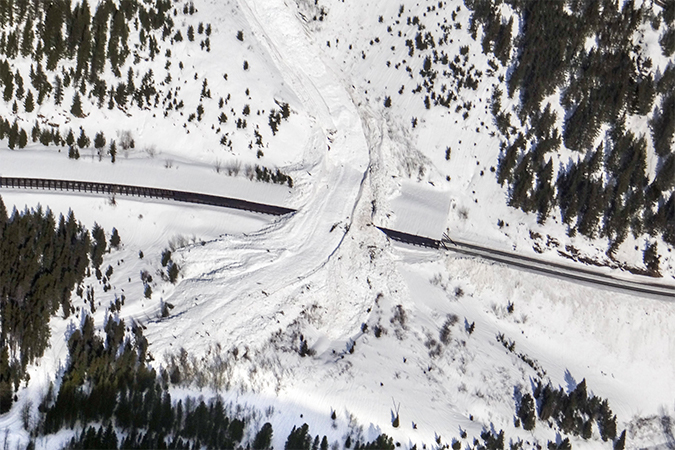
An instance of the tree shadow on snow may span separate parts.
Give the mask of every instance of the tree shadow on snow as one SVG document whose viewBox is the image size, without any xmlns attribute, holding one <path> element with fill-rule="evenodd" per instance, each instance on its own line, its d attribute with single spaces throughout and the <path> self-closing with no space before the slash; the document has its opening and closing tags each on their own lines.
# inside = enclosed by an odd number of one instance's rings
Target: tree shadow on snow
<svg viewBox="0 0 675 450">
<path fill-rule="evenodd" d="M 567 384 L 567 392 L 571 392 L 575 390 L 578 383 L 576 381 L 567 368 L 564 375 L 564 379 Z"/>
</svg>

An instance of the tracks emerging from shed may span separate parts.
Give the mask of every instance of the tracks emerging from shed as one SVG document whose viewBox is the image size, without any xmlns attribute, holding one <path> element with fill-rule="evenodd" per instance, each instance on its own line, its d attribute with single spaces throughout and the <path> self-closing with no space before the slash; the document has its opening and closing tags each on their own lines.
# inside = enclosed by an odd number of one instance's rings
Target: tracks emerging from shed
<svg viewBox="0 0 675 450">
<path fill-rule="evenodd" d="M 207 194 L 147 187 L 107 183 L 70 180 L 47 179 L 39 178 L 0 177 L 0 188 L 45 190 L 108 195 L 120 195 L 159 199 L 221 207 L 241 210 L 264 214 L 279 216 L 295 212 L 294 209 L 273 205 L 258 203 L 234 198 L 218 196 Z"/>
</svg>

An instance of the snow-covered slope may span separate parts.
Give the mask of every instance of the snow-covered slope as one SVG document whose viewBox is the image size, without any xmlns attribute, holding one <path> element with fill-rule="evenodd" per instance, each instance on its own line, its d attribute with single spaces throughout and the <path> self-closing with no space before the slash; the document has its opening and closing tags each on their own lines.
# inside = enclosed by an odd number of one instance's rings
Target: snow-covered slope
<svg viewBox="0 0 675 450">
<path fill-rule="evenodd" d="M 506 207 L 505 195 L 490 172 L 499 152 L 488 104 L 498 73 L 487 77 L 476 90 L 461 90 L 459 103 L 472 102 L 472 109 L 427 110 L 413 90 L 417 84 L 404 66 L 418 73 L 424 58 L 409 55 L 404 42 L 418 26 L 406 24 L 404 17 L 416 15 L 452 25 L 447 51 L 455 55 L 466 45 L 475 70 L 487 72 L 488 61 L 467 31 L 469 12 L 462 2 L 397 4 L 388 1 L 328 2 L 269 0 L 207 1 L 195 2 L 197 13 L 180 17 L 179 26 L 212 23 L 210 53 L 187 41 L 172 46 L 172 90 L 180 86 L 186 112 L 195 110 L 204 78 L 212 91 L 202 122 L 189 122 L 175 110 L 164 119 L 153 109 L 122 112 L 84 106 L 89 117 L 73 120 L 57 108 L 45 106 L 19 119 L 30 125 L 38 117 L 115 136 L 118 131 L 132 130 L 137 147 L 113 163 L 87 155 L 77 161 L 35 143 L 20 151 L 0 150 L 0 175 L 53 176 L 92 178 L 228 194 L 295 207 L 299 212 L 278 219 L 201 207 L 66 195 L 1 191 L 5 203 L 20 208 L 42 204 L 62 213 L 72 208 L 81 222 L 118 228 L 124 247 L 107 255 L 104 263 L 115 267 L 108 293 L 93 276 L 85 284 L 94 286 L 100 307 L 93 317 L 102 328 L 106 305 L 122 294 L 127 298 L 119 316 L 143 322 L 156 367 L 165 366 L 184 348 L 191 357 L 188 364 L 201 373 L 172 388 L 175 395 L 217 396 L 259 410 L 258 420 L 273 423 L 275 448 L 282 448 L 292 427 L 307 422 L 313 434 L 322 434 L 342 448 L 347 436 L 370 440 L 385 432 L 404 447 L 440 447 L 458 440 L 468 449 L 483 430 L 505 431 L 507 442 L 522 439 L 524 449 L 565 438 L 540 420 L 532 433 L 514 425 L 516 404 L 539 378 L 570 391 L 584 378 L 591 393 L 608 399 L 621 429 L 628 429 L 628 448 L 673 445 L 669 419 L 675 412 L 675 338 L 668 332 L 675 324 L 672 302 L 605 291 L 453 254 L 391 243 L 374 224 L 438 238 L 444 232 L 515 251 L 532 245 L 530 232 L 564 236 L 564 225 L 549 220 L 544 228 L 532 217 Z M 69 319 L 53 319 L 52 348 L 30 371 L 30 380 L 11 413 L 0 418 L 0 428 L 10 429 L 12 442 L 27 443 L 28 432 L 21 430 L 20 409 L 32 401 L 32 413 L 63 365 L 68 352 L 63 339 L 83 315 L 79 312 Z M 223 175 L 230 162 L 279 166 L 294 178 L 293 189 Z M 145 299 L 139 272 L 161 273 L 160 254 L 169 246 L 182 269 L 177 286 L 155 276 L 152 299 Z M 218 134 L 218 98 L 232 93 L 230 115 L 251 104 L 248 129 L 236 129 L 233 116 Z M 289 103 L 292 114 L 273 135 L 266 120 L 275 100 Z M 595 425 L 591 440 L 571 437 L 574 448 L 609 448 Z M 70 436 L 67 432 L 37 440 L 37 448 L 51 448 Z M 264 140 L 263 156 L 258 159 L 252 133 L 255 122 Z M 160 317 L 164 302 L 173 305 L 169 317 Z M 218 139 L 227 132 L 232 146 L 221 146 Z M 571 242 L 584 249 L 593 245 L 579 238 Z M 141 74 L 154 63 L 146 61 L 137 66 Z M 89 308 L 83 299 L 75 299 L 75 307 Z M 395 415 L 400 413 L 400 427 L 391 426 Z M 300 355 L 303 341 L 312 354 Z M 516 344 L 509 350 L 498 338 Z M 176 57 L 185 65 L 179 72 Z"/>
</svg>

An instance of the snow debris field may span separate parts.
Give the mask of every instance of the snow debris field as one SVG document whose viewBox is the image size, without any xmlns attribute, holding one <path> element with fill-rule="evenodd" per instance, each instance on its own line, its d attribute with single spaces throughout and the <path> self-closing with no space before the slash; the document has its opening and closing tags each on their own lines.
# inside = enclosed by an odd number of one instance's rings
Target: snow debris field
<svg viewBox="0 0 675 450">
<path fill-rule="evenodd" d="M 280 217 L 207 206 L 116 195 L 2 188 L 0 194 L 10 217 L 38 208 L 67 216 L 70 210 L 88 230 L 100 224 L 109 240 L 115 227 L 122 244 L 105 252 L 101 268 L 112 268 L 102 280 L 92 266 L 71 296 L 72 314 L 52 314 L 48 348 L 26 366 L 10 410 L 0 415 L 4 448 L 60 449 L 81 436 L 86 424 L 78 423 L 45 433 L 45 398 L 65 384 L 72 360 L 72 338 L 92 317 L 96 332 L 105 342 L 110 321 L 124 320 L 128 337 L 136 324 L 147 341 L 147 363 L 174 399 L 221 400 L 229 417 L 245 420 L 240 446 L 256 448 L 258 432 L 267 421 L 274 429 L 268 446 L 283 449 L 291 432 L 305 423 L 332 448 L 354 448 L 386 434 L 401 448 L 672 448 L 675 437 L 675 304 L 670 297 L 641 295 L 574 282 L 446 250 L 417 247 L 389 240 L 378 226 L 438 240 L 445 234 L 460 241 L 642 282 L 675 286 L 675 257 L 666 231 L 649 233 L 647 218 L 640 234 L 632 228 L 619 240 L 604 231 L 598 215 L 595 233 L 585 233 L 581 222 L 566 220 L 562 206 L 552 204 L 544 216 L 514 200 L 518 185 L 498 181 L 509 144 L 536 133 L 507 86 L 518 56 L 517 38 L 523 27 L 520 1 L 328 0 L 170 0 L 144 3 L 159 11 L 166 2 L 173 27 L 163 38 L 161 25 L 147 34 L 129 19 L 129 56 L 116 67 L 106 64 L 96 76 L 105 84 L 101 102 L 85 77 L 59 87 L 62 100 L 55 101 L 56 78 L 78 70 L 76 56 L 49 67 L 47 55 L 40 64 L 53 88 L 30 110 L 11 96 L 0 103 L 0 117 L 28 133 L 26 145 L 12 144 L 4 127 L 0 142 L 0 176 L 105 182 L 218 195 L 295 209 Z M 670 22 L 661 1 L 618 1 L 596 2 L 644 9 L 654 16 L 639 27 L 634 41 L 650 59 L 649 73 L 661 77 L 674 62 L 660 50 Z M 655 119 L 633 112 L 624 113 L 624 125 L 647 140 L 641 151 L 647 180 L 662 187 L 652 209 L 665 208 L 675 183 L 656 181 L 666 157 L 658 156 L 650 125 L 668 115 L 665 92 L 656 92 L 653 102 L 666 105 Z M 590 156 L 615 130 L 603 121 L 587 154 L 568 148 L 569 136 L 550 156 L 553 186 L 560 173 Z M 496 29 L 514 20 L 506 56 L 482 39 L 490 26 L 473 17 L 483 4 L 501 17 Z M 38 62 L 19 51 L 8 58 L 12 73 L 22 73 L 26 92 Z M 554 110 L 558 128 L 569 118 L 560 85 L 542 97 Z M 564 423 L 563 403 L 583 390 L 591 412 L 568 413 L 573 425 Z M 138 89 L 152 78 L 154 92 L 119 99 L 117 87 L 132 79 Z M 544 418 L 544 385 L 561 391 L 557 413 Z M 501 132 L 492 110 L 499 87 L 502 111 L 511 111 L 511 129 Z M 131 0 L 72 0 L 94 11 L 108 4 L 121 8 Z M 523 404 L 533 398 L 537 425 L 527 426 Z M 65 142 L 68 132 L 88 135 L 87 145 Z M 120 445 L 130 432 L 112 422 Z M 608 180 L 601 170 L 586 173 L 588 180 Z M 61 136 L 45 144 L 41 134 L 47 129 Z M 599 412 L 604 399 L 611 410 L 606 423 Z M 3 53 L 10 24 L 1 20 Z M 442 72 L 454 63 L 462 78 Z M 81 100 L 81 114 L 72 113 L 74 98 Z M 654 244 L 656 271 L 647 255 Z M 174 264 L 180 271 L 172 281 L 168 269 Z M 102 146 L 94 142 L 97 133 L 108 138 Z M 571 12 L 577 2 L 561 2 Z"/>
</svg>

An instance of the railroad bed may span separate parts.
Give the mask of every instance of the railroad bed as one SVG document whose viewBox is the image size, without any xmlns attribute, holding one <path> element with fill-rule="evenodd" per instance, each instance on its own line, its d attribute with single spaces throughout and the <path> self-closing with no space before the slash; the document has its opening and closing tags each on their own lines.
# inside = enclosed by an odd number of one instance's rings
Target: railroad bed
<svg viewBox="0 0 675 450">
<path fill-rule="evenodd" d="M 53 190 L 57 191 L 78 192 L 108 195 L 121 195 L 160 199 L 222 207 L 278 216 L 296 212 L 293 209 L 232 198 L 199 193 L 117 184 L 81 181 L 34 178 L 0 177 L 0 188 Z"/>
</svg>

